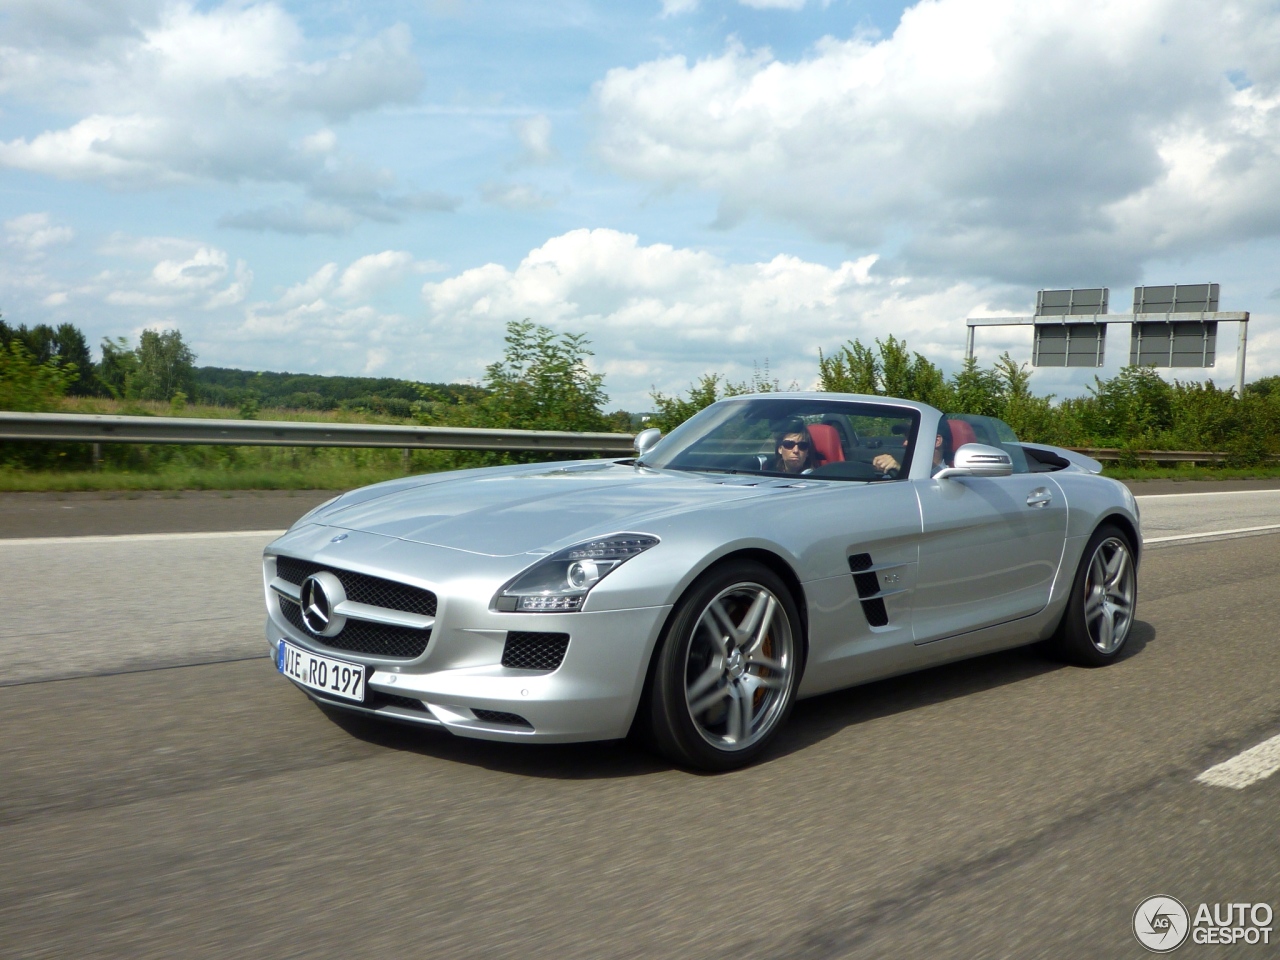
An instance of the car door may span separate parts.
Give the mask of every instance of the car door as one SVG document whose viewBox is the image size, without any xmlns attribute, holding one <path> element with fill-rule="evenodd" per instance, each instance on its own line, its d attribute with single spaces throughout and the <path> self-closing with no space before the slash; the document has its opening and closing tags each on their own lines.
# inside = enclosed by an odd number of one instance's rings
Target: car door
<svg viewBox="0 0 1280 960">
<path fill-rule="evenodd" d="M 1067 505 L 1061 489 L 1044 474 L 1019 473 L 999 478 L 963 477 L 914 481 L 923 523 L 912 621 L 915 644 L 923 644 L 1038 613 L 1047 604 L 1062 555 L 1067 523 Z"/>
</svg>

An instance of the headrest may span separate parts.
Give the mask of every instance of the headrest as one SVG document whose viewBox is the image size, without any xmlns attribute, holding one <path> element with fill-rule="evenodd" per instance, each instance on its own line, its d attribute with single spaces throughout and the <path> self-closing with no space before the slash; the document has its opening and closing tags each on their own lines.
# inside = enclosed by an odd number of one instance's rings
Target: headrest
<svg viewBox="0 0 1280 960">
<path fill-rule="evenodd" d="M 828 424 L 810 424 L 807 429 L 812 440 L 817 458 L 826 463 L 841 462 L 845 460 L 837 428 Z"/>
<path fill-rule="evenodd" d="M 965 421 L 956 419 L 949 419 L 947 422 L 950 429 L 953 450 L 966 443 L 974 443 L 978 442 L 973 426 Z"/>
</svg>

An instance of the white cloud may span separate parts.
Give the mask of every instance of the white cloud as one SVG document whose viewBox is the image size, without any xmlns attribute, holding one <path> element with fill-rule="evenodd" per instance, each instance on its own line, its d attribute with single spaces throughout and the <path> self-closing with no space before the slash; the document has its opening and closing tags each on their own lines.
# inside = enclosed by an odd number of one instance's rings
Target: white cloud
<svg viewBox="0 0 1280 960">
<path fill-rule="evenodd" d="M 390 250 L 362 257 L 352 263 L 343 273 L 334 292 L 337 297 L 346 300 L 366 299 L 401 280 L 413 270 L 415 263 L 413 256 L 409 252 Z"/>
<path fill-rule="evenodd" d="M 325 59 L 308 59 L 304 35 L 292 17 L 276 3 L 231 2 L 206 10 L 188 2 L 153 2 L 143 15 L 132 8 L 95 14 L 84 5 L 65 0 L 43 14 L 32 4 L 22 4 L 19 30 L 0 41 L 0 95 L 78 118 L 68 125 L 0 142 L 0 165 L 67 179 L 102 181 L 115 186 L 144 189 L 166 184 L 251 181 L 295 184 L 342 215 L 317 216 L 310 208 L 270 216 L 260 211 L 254 227 L 302 232 L 344 230 L 362 218 L 395 219 L 394 178 L 343 158 L 330 123 L 387 105 L 411 102 L 421 89 L 421 74 L 407 26 L 396 25 L 375 36 L 348 41 L 342 51 Z M 366 183 L 356 198 L 341 184 L 354 178 Z"/>
<path fill-rule="evenodd" d="M 662 11 L 661 16 L 666 17 L 670 17 L 692 12 L 698 8 L 699 4 L 699 0 L 661 0 Z"/>
<path fill-rule="evenodd" d="M 802 10 L 807 0 L 738 0 L 742 5 L 756 9 L 775 9 L 793 11 Z"/>
<path fill-rule="evenodd" d="M 75 292 L 79 296 L 100 300 L 113 306 L 148 310 L 181 308 L 215 310 L 244 302 L 252 283 L 253 273 L 242 259 L 233 263 L 225 250 L 176 238 L 129 238 L 116 233 L 104 246 L 104 252 L 133 259 L 149 259 L 158 254 L 163 256 L 145 275 L 132 271 L 103 271 L 91 280 L 78 286 Z"/>
<path fill-rule="evenodd" d="M 523 148 L 525 162 L 536 163 L 546 163 L 556 159 L 557 153 L 551 143 L 552 123 L 544 113 L 516 120 L 513 126 Z"/>
<path fill-rule="evenodd" d="M 337 205 L 314 202 L 300 203 L 285 203 L 244 211 L 222 217 L 219 221 L 220 226 L 259 231 L 269 231 L 302 235 L 322 233 L 341 234 L 350 230 L 361 221 L 359 215 L 351 210 Z"/>
<path fill-rule="evenodd" d="M 759 212 L 799 224 L 819 238 L 870 251 L 894 243 L 911 273 L 982 276 L 1047 285 L 1100 282 L 1136 275 L 1148 258 L 1186 256 L 1231 241 L 1280 234 L 1280 14 L 1269 4 L 1212 5 L 1188 0 L 929 0 L 906 10 L 893 36 L 821 40 L 806 56 L 790 62 L 736 45 L 694 64 L 675 56 L 610 71 L 595 89 L 602 155 L 618 172 L 666 186 L 702 188 L 719 194 L 723 226 Z"/>
<path fill-rule="evenodd" d="M 48 248 L 72 242 L 76 232 L 70 227 L 54 224 L 48 213 L 32 213 L 19 216 L 5 221 L 4 226 L 8 243 L 24 250 L 28 256 L 42 256 Z"/>
<path fill-rule="evenodd" d="M 158 236 L 144 237 L 135 237 L 120 230 L 109 235 L 99 246 L 97 252 L 106 256 L 136 259 L 146 261 L 193 256 L 204 244 L 197 241 L 184 238 Z"/>
<path fill-rule="evenodd" d="M 555 201 L 532 185 L 525 183 L 506 183 L 490 182 L 482 185 L 480 191 L 482 199 L 491 204 L 510 210 L 531 210 L 544 209 L 554 206 Z"/>
<path fill-rule="evenodd" d="M 636 236 L 606 229 L 581 229 L 551 239 L 528 254 L 514 270 L 492 263 L 423 286 L 431 356 L 450 367 L 432 372 L 431 379 L 480 377 L 484 364 L 496 359 L 475 350 L 476 342 L 499 344 L 505 323 L 527 317 L 559 330 L 588 333 L 615 402 L 646 409 L 648 389 L 681 390 L 703 372 L 720 372 L 738 380 L 751 376 L 754 363 L 767 361 L 784 385 L 794 379 L 807 388 L 815 378 L 818 349 L 830 350 L 853 336 L 868 342 L 893 333 L 933 357 L 959 357 L 963 348 L 963 319 L 975 304 L 994 294 L 966 284 L 938 286 L 912 282 L 899 287 L 874 272 L 875 255 L 831 267 L 783 255 L 761 263 L 733 264 L 706 252 L 657 244 L 642 246 Z"/>
</svg>

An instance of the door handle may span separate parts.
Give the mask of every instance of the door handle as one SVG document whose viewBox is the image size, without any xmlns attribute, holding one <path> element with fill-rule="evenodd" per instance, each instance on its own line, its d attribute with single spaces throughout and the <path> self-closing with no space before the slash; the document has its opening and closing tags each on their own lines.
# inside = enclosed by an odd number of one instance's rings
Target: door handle
<svg viewBox="0 0 1280 960">
<path fill-rule="evenodd" d="M 1026 502 L 1028 506 L 1035 507 L 1044 507 L 1051 503 L 1053 499 L 1051 492 L 1046 488 L 1038 488 L 1030 493 Z"/>
</svg>

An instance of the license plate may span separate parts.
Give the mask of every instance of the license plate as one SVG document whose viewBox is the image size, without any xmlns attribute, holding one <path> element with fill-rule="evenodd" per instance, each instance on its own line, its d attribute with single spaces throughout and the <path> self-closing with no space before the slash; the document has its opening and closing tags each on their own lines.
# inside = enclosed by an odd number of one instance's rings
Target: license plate
<svg viewBox="0 0 1280 960">
<path fill-rule="evenodd" d="M 362 703 L 365 698 L 365 669 L 363 665 L 345 662 L 317 655 L 281 640 L 278 647 L 277 666 L 279 672 L 300 684 L 333 696 Z"/>
</svg>

